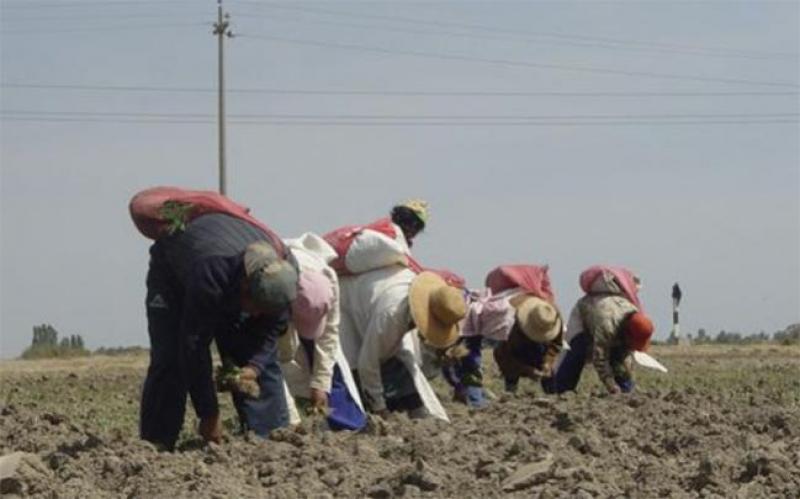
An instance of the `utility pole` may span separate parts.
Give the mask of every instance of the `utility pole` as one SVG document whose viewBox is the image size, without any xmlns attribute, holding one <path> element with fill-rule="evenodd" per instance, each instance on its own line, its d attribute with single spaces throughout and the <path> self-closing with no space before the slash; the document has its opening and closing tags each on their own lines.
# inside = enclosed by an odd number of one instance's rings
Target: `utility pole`
<svg viewBox="0 0 800 499">
<path fill-rule="evenodd" d="M 227 190 L 226 173 L 225 125 L 224 84 L 224 38 L 233 36 L 230 30 L 229 13 L 223 13 L 222 4 L 222 0 L 217 0 L 218 6 L 218 16 L 217 21 L 214 25 L 213 34 L 217 36 L 218 40 L 218 136 L 219 158 L 219 192 L 225 196 Z"/>
</svg>

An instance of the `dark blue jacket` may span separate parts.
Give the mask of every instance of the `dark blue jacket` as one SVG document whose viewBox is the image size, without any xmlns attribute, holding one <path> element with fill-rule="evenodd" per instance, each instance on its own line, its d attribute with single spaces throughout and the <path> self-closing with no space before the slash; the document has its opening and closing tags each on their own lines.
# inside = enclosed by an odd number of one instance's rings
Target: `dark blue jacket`
<svg viewBox="0 0 800 499">
<path fill-rule="evenodd" d="M 182 313 L 180 331 L 180 361 L 183 375 L 198 417 L 205 418 L 217 413 L 218 407 L 209 345 L 216 336 L 219 344 L 237 350 L 235 358 L 249 357 L 245 361 L 258 369 L 263 362 L 274 361 L 274 339 L 287 328 L 288 311 L 281 317 L 256 320 L 256 330 L 249 337 L 239 334 L 242 325 L 240 295 L 241 282 L 244 275 L 244 251 L 249 244 L 259 241 L 269 241 L 267 234 L 249 223 L 224 214 L 208 214 L 197 218 L 188 224 L 185 230 L 161 239 L 156 243 L 171 271 L 177 290 L 182 296 Z M 238 337 L 246 341 L 237 342 Z"/>
</svg>

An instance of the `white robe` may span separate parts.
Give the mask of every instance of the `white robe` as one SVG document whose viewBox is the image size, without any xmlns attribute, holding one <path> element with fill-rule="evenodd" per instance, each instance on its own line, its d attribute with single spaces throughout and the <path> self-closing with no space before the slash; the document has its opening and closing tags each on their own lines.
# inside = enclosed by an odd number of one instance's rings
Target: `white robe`
<svg viewBox="0 0 800 499">
<path fill-rule="evenodd" d="M 310 387 L 330 392 L 334 366 L 338 364 L 349 392 L 358 406 L 363 410 L 363 406 L 348 363 L 341 350 L 339 339 L 340 315 L 340 298 L 338 278 L 335 271 L 327 264 L 336 257 L 335 251 L 320 237 L 311 233 L 306 233 L 296 239 L 285 240 L 285 243 L 298 265 L 300 272 L 318 272 L 324 275 L 331 281 L 334 291 L 333 301 L 325 319 L 325 326 L 322 334 L 314 343 L 314 369 L 310 367 L 305 351 L 300 345 L 296 330 L 293 326 L 278 341 L 279 358 L 284 376 L 291 425 L 300 423 L 300 416 L 294 402 L 294 397 L 310 398 Z"/>
<path fill-rule="evenodd" d="M 408 302 L 409 287 L 416 274 L 404 266 L 393 266 L 367 272 L 353 276 L 340 277 L 341 316 L 340 335 L 342 350 L 349 363 L 358 370 L 361 387 L 370 400 L 372 410 L 381 410 L 386 407 L 380 368 L 382 363 L 396 356 L 409 371 L 417 391 L 428 413 L 442 420 L 449 421 L 447 414 L 422 371 L 416 333 L 409 333 L 411 318 Z"/>
</svg>

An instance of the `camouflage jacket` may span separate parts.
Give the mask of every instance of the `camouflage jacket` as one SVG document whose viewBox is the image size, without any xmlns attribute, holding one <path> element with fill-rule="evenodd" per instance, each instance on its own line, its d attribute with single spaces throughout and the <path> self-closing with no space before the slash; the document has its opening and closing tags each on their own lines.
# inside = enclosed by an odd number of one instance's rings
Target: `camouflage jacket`
<svg viewBox="0 0 800 499">
<path fill-rule="evenodd" d="M 615 375 L 619 378 L 631 378 L 632 359 L 629 352 L 625 346 L 621 331 L 622 323 L 626 317 L 638 309 L 623 296 L 607 294 L 586 295 L 578 302 L 577 306 L 583 326 L 583 330 L 588 332 L 592 338 L 591 358 L 600 379 L 606 387 L 615 385 L 614 379 Z"/>
</svg>

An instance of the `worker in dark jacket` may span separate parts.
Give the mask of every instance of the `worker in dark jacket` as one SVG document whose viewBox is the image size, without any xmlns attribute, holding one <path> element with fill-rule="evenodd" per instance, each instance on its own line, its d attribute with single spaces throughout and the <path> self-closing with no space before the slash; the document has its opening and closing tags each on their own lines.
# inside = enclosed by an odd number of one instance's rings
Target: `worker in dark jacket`
<svg viewBox="0 0 800 499">
<path fill-rule="evenodd" d="M 499 369 L 504 377 L 506 390 L 513 393 L 517 390 L 519 379 L 523 377 L 538 381 L 551 377 L 553 366 L 561 350 L 563 339 L 563 322 L 557 308 L 552 304 L 537 297 L 523 294 L 511 299 L 511 304 L 516 308 L 515 323 L 507 340 L 495 348 L 494 356 Z"/>
<path fill-rule="evenodd" d="M 297 273 L 294 267 L 275 251 L 275 243 L 265 231 L 248 222 L 232 216 L 217 213 L 203 215 L 189 222 L 184 229 L 158 239 L 151 247 L 146 302 L 151 351 L 151 360 L 143 390 L 140 420 L 141 438 L 173 449 L 183 423 L 187 392 L 190 397 L 200 422 L 198 431 L 205 440 L 218 442 L 221 438 L 220 416 L 212 370 L 210 343 L 215 338 L 221 354 L 240 368 L 240 376 L 256 382 L 259 388 L 256 397 L 235 393 L 233 399 L 243 426 L 265 437 L 270 430 L 289 424 L 283 381 L 277 358 L 277 338 L 288 327 L 290 303 L 296 294 Z"/>
</svg>

